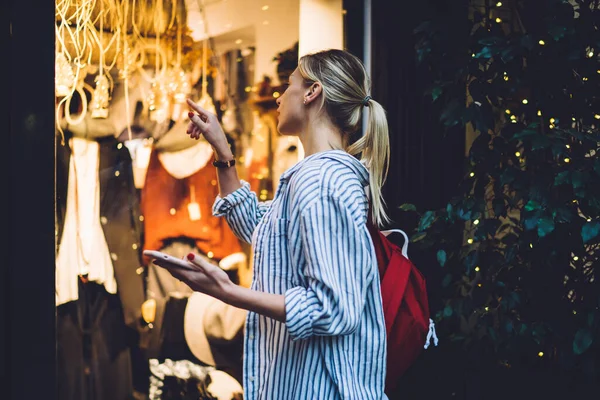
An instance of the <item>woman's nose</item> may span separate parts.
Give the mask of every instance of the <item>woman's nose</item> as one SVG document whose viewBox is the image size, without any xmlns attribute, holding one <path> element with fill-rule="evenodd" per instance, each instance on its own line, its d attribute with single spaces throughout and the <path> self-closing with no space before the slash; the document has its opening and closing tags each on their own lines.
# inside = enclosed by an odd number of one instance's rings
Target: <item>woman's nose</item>
<svg viewBox="0 0 600 400">
<path fill-rule="evenodd" d="M 280 95 L 276 100 L 276 103 L 278 107 L 280 105 L 281 97 Z"/>
</svg>

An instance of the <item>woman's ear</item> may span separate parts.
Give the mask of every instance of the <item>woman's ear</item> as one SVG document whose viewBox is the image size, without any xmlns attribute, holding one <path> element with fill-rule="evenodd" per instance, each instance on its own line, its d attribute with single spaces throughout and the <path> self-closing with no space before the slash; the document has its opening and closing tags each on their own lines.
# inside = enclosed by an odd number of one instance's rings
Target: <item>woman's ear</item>
<svg viewBox="0 0 600 400">
<path fill-rule="evenodd" d="M 315 82 L 313 83 L 312 83 L 305 95 L 305 104 L 307 105 L 319 97 L 322 93 L 322 86 L 319 82 Z"/>
</svg>

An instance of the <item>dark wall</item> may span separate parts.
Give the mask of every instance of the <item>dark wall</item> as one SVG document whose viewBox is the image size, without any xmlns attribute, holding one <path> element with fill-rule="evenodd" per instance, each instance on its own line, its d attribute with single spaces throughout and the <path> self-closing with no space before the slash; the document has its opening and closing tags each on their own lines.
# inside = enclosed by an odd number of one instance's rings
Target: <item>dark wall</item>
<svg viewBox="0 0 600 400">
<path fill-rule="evenodd" d="M 0 397 L 10 399 L 55 399 L 55 308 L 54 281 L 55 277 L 54 224 L 54 2 L 38 0 L 10 0 L 1 4 L 8 9 L 2 11 L 3 39 L 8 38 L 2 43 L 3 65 L 7 70 L 0 80 L 3 110 L 9 111 L 2 114 L 2 129 L 8 139 L 3 143 L 5 181 L 9 185 L 2 190 L 4 201 L 2 224 L 7 231 L 3 243 L 5 256 L 2 262 L 0 282 L 1 310 L 0 327 L 2 340 L 0 358 L 3 388 Z"/>
</svg>

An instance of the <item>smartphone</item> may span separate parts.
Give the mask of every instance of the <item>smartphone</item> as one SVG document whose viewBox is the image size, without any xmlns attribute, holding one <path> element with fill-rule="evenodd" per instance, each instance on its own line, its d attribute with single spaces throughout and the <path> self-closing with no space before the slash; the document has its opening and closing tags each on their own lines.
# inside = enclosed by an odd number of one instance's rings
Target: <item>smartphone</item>
<svg viewBox="0 0 600 400">
<path fill-rule="evenodd" d="M 162 260 L 179 267 L 188 270 L 193 271 L 197 271 L 190 265 L 188 261 L 174 257 L 164 253 L 158 251 L 152 250 L 144 250 L 143 254 L 154 259 L 158 260 Z"/>
</svg>

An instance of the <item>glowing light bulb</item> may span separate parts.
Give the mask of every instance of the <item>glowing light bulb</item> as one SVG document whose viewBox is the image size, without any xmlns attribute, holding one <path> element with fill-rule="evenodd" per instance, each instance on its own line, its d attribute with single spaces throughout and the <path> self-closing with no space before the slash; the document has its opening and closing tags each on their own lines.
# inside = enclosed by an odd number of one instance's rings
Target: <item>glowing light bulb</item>
<svg viewBox="0 0 600 400">
<path fill-rule="evenodd" d="M 594 117 L 595 119 L 599 119 L 600 121 L 600 114 L 595 114 Z"/>
<path fill-rule="evenodd" d="M 496 3 L 496 5 L 497 7 L 501 7 L 502 5 L 502 1 L 501 3 L 500 1 Z"/>
<path fill-rule="evenodd" d="M 570 161 L 570 159 L 569 158 L 565 158 L 564 161 L 565 163 L 569 163 Z"/>
<path fill-rule="evenodd" d="M 473 222 L 474 225 L 478 225 L 480 221 L 477 219 L 476 218 Z"/>
<path fill-rule="evenodd" d="M 528 104 L 528 100 L 527 99 L 523 99 L 522 102 L 524 104 Z"/>
<path fill-rule="evenodd" d="M 180 104 L 184 103 L 191 92 L 191 85 L 190 80 L 188 74 L 183 71 L 180 67 L 176 67 L 169 71 L 168 82 L 168 90 L 169 94 L 174 98 L 175 103 Z"/>
<path fill-rule="evenodd" d="M 538 110 L 537 113 L 538 116 L 541 116 L 542 114 L 541 110 Z"/>
<path fill-rule="evenodd" d="M 502 19 L 498 17 L 495 19 L 496 23 L 501 23 L 502 21 Z"/>
<path fill-rule="evenodd" d="M 554 124 L 553 123 L 555 122 L 555 118 L 550 118 L 549 122 L 550 120 L 550 123 Z"/>
<path fill-rule="evenodd" d="M 476 273 L 477 272 L 481 271 L 480 270 L 480 269 L 477 265 L 475 268 Z"/>
<path fill-rule="evenodd" d="M 539 40 L 539 45 L 544 46 L 545 45 L 545 41 L 543 40 Z"/>
<path fill-rule="evenodd" d="M 505 112 L 507 114 L 511 114 L 511 113 L 510 109 L 506 109 Z"/>
<path fill-rule="evenodd" d="M 474 171 L 473 173 L 472 171 L 469 175 L 470 177 L 474 177 L 475 175 Z"/>
<path fill-rule="evenodd" d="M 574 256 L 573 259 L 574 261 L 578 261 L 579 259 L 579 257 L 578 256 Z"/>
<path fill-rule="evenodd" d="M 522 156 L 521 155 L 521 153 L 517 151 L 516 153 L 515 151 L 515 156 L 518 157 Z"/>
<path fill-rule="evenodd" d="M 467 241 L 468 244 L 472 244 L 473 243 L 473 239 L 471 238 L 470 237 Z"/>
<path fill-rule="evenodd" d="M 544 354 L 541 350 L 538 354 L 539 357 L 543 357 L 544 355 Z"/>
<path fill-rule="evenodd" d="M 161 123 L 165 121 L 167 117 L 167 112 L 169 105 L 168 93 L 166 89 L 164 84 L 159 80 L 155 79 L 152 83 L 150 92 L 147 100 L 148 104 L 148 108 L 150 113 L 150 120 Z"/>
</svg>

